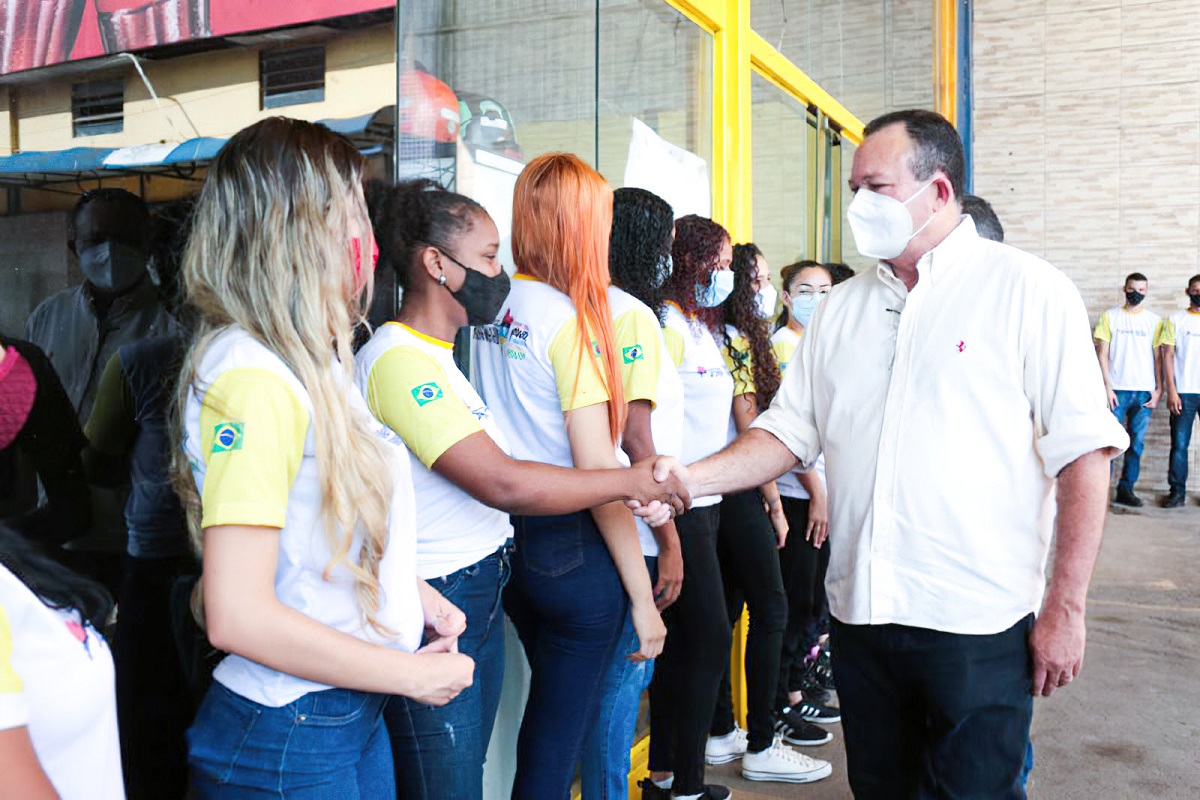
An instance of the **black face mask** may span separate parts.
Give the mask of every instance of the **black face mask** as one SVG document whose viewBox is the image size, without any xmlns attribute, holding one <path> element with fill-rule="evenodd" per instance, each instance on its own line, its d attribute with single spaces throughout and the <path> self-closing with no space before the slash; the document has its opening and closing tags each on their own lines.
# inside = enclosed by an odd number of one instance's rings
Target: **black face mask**
<svg viewBox="0 0 1200 800">
<path fill-rule="evenodd" d="M 135 286 L 146 273 L 148 258 L 146 254 L 139 249 L 114 241 L 106 241 L 80 251 L 78 255 L 80 268 L 90 284 L 100 291 L 118 295 L 123 294 Z"/>
<path fill-rule="evenodd" d="M 1193 294 L 1188 296 L 1192 307 L 1196 308 L 1200 308 L 1200 294 Z"/>
<path fill-rule="evenodd" d="M 1135 291 L 1126 291 L 1125 296 L 1127 303 L 1131 306 L 1137 306 L 1145 299 L 1146 295 Z"/>
<path fill-rule="evenodd" d="M 450 258 L 465 269 L 465 274 L 463 283 L 459 290 L 450 292 L 467 313 L 468 324 L 473 326 L 490 324 L 494 322 L 510 290 L 510 278 L 502 269 L 495 277 L 490 277 L 476 270 L 465 267 L 452 257 Z"/>
</svg>

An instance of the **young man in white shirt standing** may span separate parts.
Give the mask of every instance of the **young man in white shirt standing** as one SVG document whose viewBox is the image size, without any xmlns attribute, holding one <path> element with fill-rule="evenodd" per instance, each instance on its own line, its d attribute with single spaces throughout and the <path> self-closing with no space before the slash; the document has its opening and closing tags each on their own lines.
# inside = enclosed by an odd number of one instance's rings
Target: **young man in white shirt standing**
<svg viewBox="0 0 1200 800">
<path fill-rule="evenodd" d="M 1108 395 L 1109 407 L 1130 436 L 1130 445 L 1125 454 L 1121 478 L 1117 487 L 1115 503 L 1139 508 L 1144 502 L 1133 492 L 1140 473 L 1140 460 L 1152 410 L 1156 407 L 1162 393 L 1162 372 L 1160 348 L 1163 326 L 1161 318 L 1141 305 L 1148 294 L 1148 281 L 1145 275 L 1135 272 L 1126 277 L 1123 288 L 1125 304 L 1102 313 L 1094 331 L 1097 352 Z"/>
<path fill-rule="evenodd" d="M 1188 309 L 1173 313 L 1166 322 L 1162 339 L 1162 358 L 1171 428 L 1171 446 L 1168 479 L 1170 490 L 1164 505 L 1167 509 L 1186 505 L 1186 485 L 1188 473 L 1188 452 L 1194 419 L 1200 412 L 1200 273 L 1190 278 L 1186 292 L 1189 302 Z"/>
<path fill-rule="evenodd" d="M 1129 441 L 1106 406 L 1103 382 L 1087 334 L 1086 309 L 1069 278 L 1036 256 L 981 238 L 961 210 L 963 163 L 961 142 L 952 124 L 931 111 L 892 112 L 870 123 L 855 154 L 849 187 L 856 193 L 848 213 L 858 250 L 880 263 L 835 288 L 816 311 L 770 408 L 726 449 L 686 468 L 671 459 L 659 460 L 655 476 L 676 472 L 696 496 L 757 486 L 798 466 L 808 470 L 822 451 L 826 456 L 832 550 L 826 584 L 833 622 L 832 653 L 846 741 L 850 784 L 858 800 L 932 795 L 1018 798 L 1034 695 L 1046 696 L 1078 675 L 1084 654 L 1086 594 L 1105 523 L 1108 463 Z M 1046 563 L 1052 537 L 1056 540 L 1053 576 L 1046 586 Z"/>
</svg>

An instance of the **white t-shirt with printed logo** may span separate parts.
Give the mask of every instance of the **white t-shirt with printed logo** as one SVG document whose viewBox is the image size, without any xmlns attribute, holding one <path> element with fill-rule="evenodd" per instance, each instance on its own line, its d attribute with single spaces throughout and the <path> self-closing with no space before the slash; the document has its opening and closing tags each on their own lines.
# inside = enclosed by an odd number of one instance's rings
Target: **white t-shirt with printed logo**
<svg viewBox="0 0 1200 800">
<path fill-rule="evenodd" d="M 1103 312 L 1094 331 L 1095 340 L 1109 343 L 1109 373 L 1112 389 L 1127 391 L 1153 391 L 1156 384 L 1154 372 L 1154 350 L 1161 342 L 1163 327 L 1161 317 L 1147 309 L 1134 314 L 1120 307 L 1115 307 Z"/>
<path fill-rule="evenodd" d="M 1164 338 L 1164 344 L 1173 344 L 1175 349 L 1174 360 L 1174 370 L 1176 389 L 1178 393 L 1195 394 L 1200 392 L 1200 313 L 1185 310 L 1174 313 L 1170 316 Z"/>
<path fill-rule="evenodd" d="M 700 323 L 688 319 L 674 303 L 668 304 L 664 334 L 669 351 L 674 352 L 678 372 L 682 381 L 684 394 L 684 434 L 681 460 L 688 465 L 715 453 L 726 445 L 734 392 L 734 379 L 727 367 L 725 356 L 710 331 Z M 720 494 L 693 499 L 693 507 L 705 507 L 721 502 Z"/>
<path fill-rule="evenodd" d="M 417 573 L 423 580 L 445 576 L 478 562 L 500 548 L 513 534 L 507 513 L 487 506 L 431 468 L 450 448 L 477 432 L 485 432 L 504 453 L 510 452 L 506 439 L 496 423 L 494 416 L 453 360 L 453 344 L 429 337 L 395 321 L 381 326 L 356 356 L 357 382 L 373 414 L 403 439 L 409 450 L 417 508 Z"/>
<path fill-rule="evenodd" d="M 591 340 L 591 352 L 582 353 L 575 306 L 567 295 L 528 275 L 516 274 L 497 322 L 474 329 L 471 357 L 473 383 L 492 412 L 510 445 L 513 458 L 573 468 L 574 463 L 564 417 L 566 412 L 607 402 L 610 397 L 603 378 L 598 342 Z"/>
<path fill-rule="evenodd" d="M 51 609 L 8 569 L 0 565 L 0 730 L 26 727 L 40 765 L 62 800 L 121 800 L 125 797 L 119 748 L 112 655 L 105 640 L 73 610 Z"/>
<path fill-rule="evenodd" d="M 312 400 L 302 384 L 279 357 L 240 328 L 230 327 L 213 339 L 204 351 L 186 403 L 184 445 L 201 498 L 201 526 L 246 525 L 280 529 L 275 589 L 279 601 L 332 628 L 373 643 L 413 653 L 420 644 L 425 621 L 417 588 L 415 501 L 407 451 L 397 435 L 371 416 L 365 401 L 352 382 L 344 386 L 350 413 L 361 415 L 378 437 L 388 444 L 394 488 L 389 506 L 389 542 L 379 565 L 380 603 L 375 619 L 397 635 L 388 638 L 366 622 L 358 604 L 354 575 L 344 562 L 336 565 L 326 580 L 323 573 L 334 556 L 326 537 L 322 512 L 323 494 L 317 463 Z M 333 688 L 278 671 L 231 653 L 214 670 L 214 679 L 246 698 L 266 706 L 281 707 L 310 692 Z M 348 560 L 357 564 L 363 532 L 360 528 L 352 538 Z"/>
</svg>

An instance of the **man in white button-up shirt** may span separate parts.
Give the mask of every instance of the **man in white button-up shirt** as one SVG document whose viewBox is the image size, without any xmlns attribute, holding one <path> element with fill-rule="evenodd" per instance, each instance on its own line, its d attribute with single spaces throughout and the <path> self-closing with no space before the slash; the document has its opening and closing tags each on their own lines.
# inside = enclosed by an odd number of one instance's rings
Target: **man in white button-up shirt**
<svg viewBox="0 0 1200 800">
<path fill-rule="evenodd" d="M 1044 260 L 980 237 L 960 208 L 963 174 L 962 146 L 951 124 L 930 111 L 889 114 L 871 123 L 855 155 L 849 188 L 857 193 L 849 214 L 857 246 L 881 263 L 836 288 L 816 312 L 772 406 L 729 448 L 684 470 L 668 460 L 658 465 L 682 472 L 693 496 L 735 491 L 759 484 L 825 454 L 829 497 L 831 561 L 826 582 L 832 616 L 834 666 L 845 729 L 851 785 L 857 798 L 907 797 L 930 792 L 951 796 L 1024 797 L 1018 778 L 1027 744 L 1033 695 L 1046 695 L 1078 674 L 1085 646 L 1084 605 L 1104 523 L 1109 462 L 1128 442 L 1108 408 L 1083 302 L 1073 283 Z M 1046 555 L 1057 533 L 1054 573 L 1044 599 Z"/>
</svg>

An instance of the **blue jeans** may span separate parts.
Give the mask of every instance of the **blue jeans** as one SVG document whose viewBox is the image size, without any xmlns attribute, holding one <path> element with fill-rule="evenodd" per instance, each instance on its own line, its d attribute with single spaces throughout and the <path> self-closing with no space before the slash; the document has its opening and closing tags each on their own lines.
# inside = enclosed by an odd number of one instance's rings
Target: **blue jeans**
<svg viewBox="0 0 1200 800">
<path fill-rule="evenodd" d="M 479 800 L 482 796 L 483 766 L 499 703 L 504 672 L 504 627 L 501 612 L 501 592 L 509 576 L 509 545 L 474 564 L 428 583 L 467 615 L 467 631 L 458 640 L 459 651 L 475 659 L 474 683 L 448 704 L 437 708 L 397 696 L 390 698 L 384 712 L 394 762 L 397 797 L 403 800 Z"/>
<path fill-rule="evenodd" d="M 632 662 L 626 657 L 640 647 L 631 614 L 627 613 L 620 640 L 603 680 L 599 716 L 584 745 L 581 780 L 582 796 L 585 800 L 624 800 L 628 795 L 629 773 L 631 769 L 630 753 L 634 740 L 642 693 L 649 687 L 653 675 L 654 661 Z M 657 582 L 657 557 L 645 557 L 652 585 Z"/>
<path fill-rule="evenodd" d="M 369 800 L 394 794 L 393 772 L 387 735 L 381 714 L 386 696 L 340 688 L 311 692 L 290 703 L 277 708 L 259 705 L 216 682 L 211 684 L 188 735 L 193 794 L 203 800 L 242 800 L 285 797 L 289 800 Z"/>
<path fill-rule="evenodd" d="M 1183 495 L 1186 491 L 1186 485 L 1188 474 L 1188 452 L 1194 420 L 1200 412 L 1200 394 L 1190 393 L 1180 395 L 1182 410 L 1180 415 L 1171 417 L 1170 423 L 1171 437 L 1171 447 L 1168 479 L 1171 495 Z"/>
<path fill-rule="evenodd" d="M 516 628 L 531 668 L 530 691 L 518 737 L 516 775 L 512 793 L 513 800 L 567 800 L 587 732 L 596 724 L 603 682 L 624 625 L 628 600 L 612 560 L 589 511 L 550 517 L 514 516 L 515 542 L 511 581 L 504 591 L 504 607 Z"/>
<path fill-rule="evenodd" d="M 1128 432 L 1130 437 L 1130 445 L 1124 455 L 1122 475 L 1118 485 L 1118 491 L 1132 492 L 1140 474 L 1140 461 L 1144 446 L 1145 437 L 1150 421 L 1151 410 L 1143 406 L 1151 399 L 1151 392 L 1115 390 L 1117 405 L 1113 412 L 1117 419 Z"/>
</svg>

